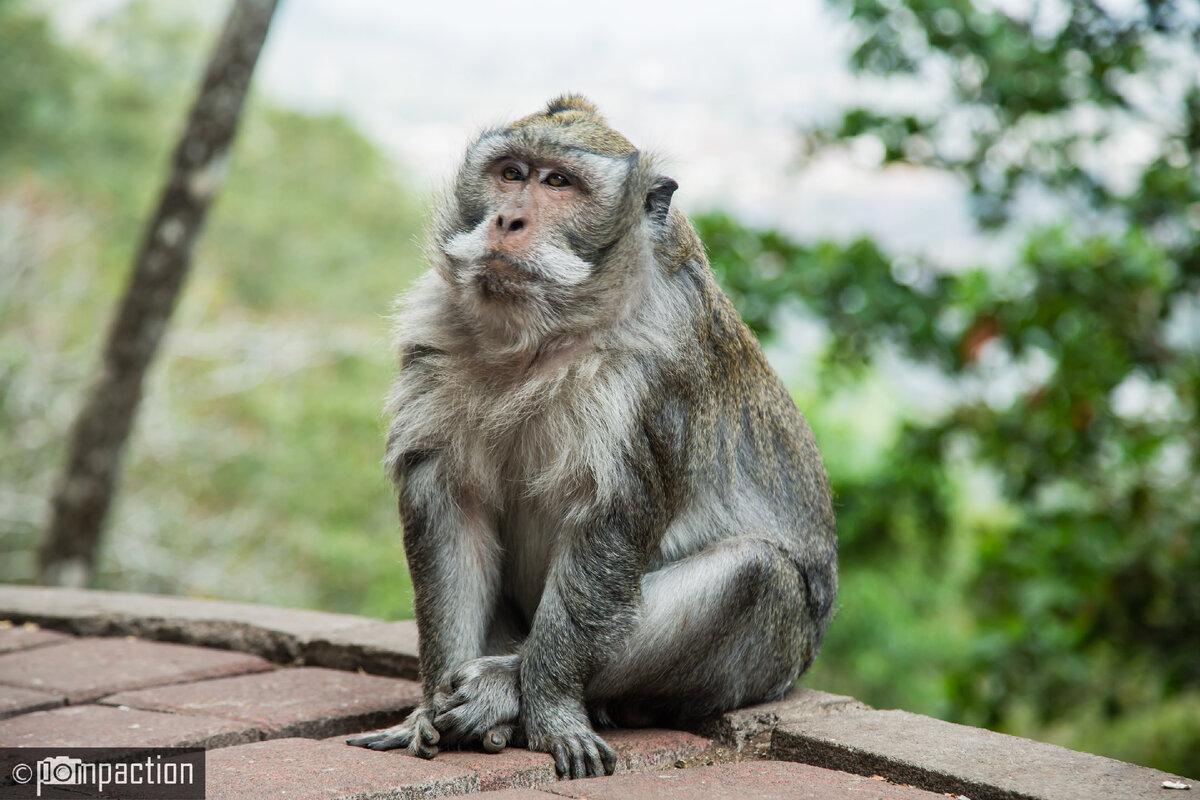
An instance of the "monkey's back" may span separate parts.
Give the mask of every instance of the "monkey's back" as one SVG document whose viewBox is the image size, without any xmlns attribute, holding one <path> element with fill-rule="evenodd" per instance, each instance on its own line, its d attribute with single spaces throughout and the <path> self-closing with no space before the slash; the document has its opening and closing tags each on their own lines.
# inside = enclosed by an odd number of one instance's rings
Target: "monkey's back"
<svg viewBox="0 0 1200 800">
<path fill-rule="evenodd" d="M 810 579 L 816 618 L 826 619 L 836 592 L 836 535 L 829 485 L 810 426 L 764 356 L 757 341 L 718 286 L 702 256 L 685 260 L 673 275 L 675 290 L 691 295 L 691 346 L 680 350 L 673 363 L 662 365 L 658 384 L 649 393 L 642 427 L 650 438 L 677 460 L 674 503 L 676 508 L 651 567 L 677 560 L 723 539 L 750 536 L 775 541 Z"/>
</svg>

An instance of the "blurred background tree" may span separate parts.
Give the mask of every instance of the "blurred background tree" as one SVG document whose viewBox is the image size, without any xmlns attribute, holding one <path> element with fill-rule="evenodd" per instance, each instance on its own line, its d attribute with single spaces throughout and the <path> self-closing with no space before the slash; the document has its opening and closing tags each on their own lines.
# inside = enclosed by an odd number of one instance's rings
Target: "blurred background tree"
<svg viewBox="0 0 1200 800">
<path fill-rule="evenodd" d="M 948 170 L 968 188 L 981 230 L 976 264 L 945 264 L 870 241 L 802 243 L 716 213 L 696 220 L 720 280 L 765 344 L 815 428 L 837 493 L 843 581 L 838 613 L 808 684 L 890 706 L 1018 733 L 1189 774 L 1200 761 L 1200 197 L 1195 5 L 1155 2 L 1114 10 L 1089 2 L 1037 5 L 1028 17 L 981 3 L 845 2 L 838 6 L 858 25 L 857 65 L 864 102 L 824 130 L 799 135 L 811 159 L 875 152 L 882 169 Z M 392 373 L 383 318 L 391 296 L 417 273 L 419 213 L 391 164 L 343 118 L 295 113 L 252 95 L 228 179 L 197 249 L 195 271 L 150 382 L 99 567 L 100 587 L 258 601 L 395 618 L 409 613 L 392 499 L 380 473 L 380 402 Z M 205 30 L 174 4 L 124 4 L 81 46 L 63 44 L 29 4 L 0 0 L 0 335 L 0 581 L 31 580 L 39 530 L 67 431 L 207 47 Z"/>
<path fill-rule="evenodd" d="M 409 608 L 391 493 L 380 472 L 380 405 L 393 371 L 385 332 L 391 299 L 420 269 L 415 242 L 420 212 L 401 188 L 394 166 L 341 116 L 303 114 L 279 108 L 251 90 L 226 180 L 193 254 L 193 272 L 151 373 L 97 568 L 97 587 L 230 598 L 395 617 Z M 80 43 L 66 44 L 32 3 L 0 0 L 0 309 L 0 581 L 29 581 L 34 577 L 38 539 L 68 430 L 94 369 L 99 349 L 216 31 L 189 7 L 145 1 L 119 5 Z"/>
</svg>

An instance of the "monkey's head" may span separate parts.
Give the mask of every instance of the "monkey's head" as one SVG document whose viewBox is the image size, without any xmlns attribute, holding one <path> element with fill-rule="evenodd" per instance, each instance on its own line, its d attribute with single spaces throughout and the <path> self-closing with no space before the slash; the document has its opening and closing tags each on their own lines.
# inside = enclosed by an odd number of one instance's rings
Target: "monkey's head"
<svg viewBox="0 0 1200 800">
<path fill-rule="evenodd" d="M 631 310 L 656 272 L 670 272 L 686 259 L 703 253 L 687 220 L 670 206 L 677 183 L 657 171 L 651 158 L 610 127 L 590 102 L 576 95 L 555 99 L 543 110 L 504 127 L 486 131 L 469 148 L 436 220 L 431 255 L 441 274 L 457 294 L 461 308 L 489 333 L 503 338 L 499 345 L 532 346 L 546 337 L 578 332 Z"/>
</svg>

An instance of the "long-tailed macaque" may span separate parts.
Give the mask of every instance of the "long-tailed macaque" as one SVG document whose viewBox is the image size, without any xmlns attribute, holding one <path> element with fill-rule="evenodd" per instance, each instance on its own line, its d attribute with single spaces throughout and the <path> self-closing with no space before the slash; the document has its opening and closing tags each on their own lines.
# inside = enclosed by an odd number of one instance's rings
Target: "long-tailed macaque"
<svg viewBox="0 0 1200 800">
<path fill-rule="evenodd" d="M 427 252 L 432 267 L 408 297 L 398 323 L 401 370 L 390 395 L 386 468 L 396 487 L 415 599 L 424 700 L 402 725 L 350 740 L 353 744 L 432 757 L 440 746 L 480 746 L 493 751 L 512 741 L 553 755 L 560 776 L 611 774 L 616 756 L 594 727 L 677 722 L 781 696 L 813 661 L 831 614 L 837 586 L 835 527 L 826 475 L 809 426 L 714 279 L 695 229 L 670 202 L 677 186 L 579 96 L 567 96 L 506 127 L 487 131 L 472 144 L 432 223 Z"/>
</svg>

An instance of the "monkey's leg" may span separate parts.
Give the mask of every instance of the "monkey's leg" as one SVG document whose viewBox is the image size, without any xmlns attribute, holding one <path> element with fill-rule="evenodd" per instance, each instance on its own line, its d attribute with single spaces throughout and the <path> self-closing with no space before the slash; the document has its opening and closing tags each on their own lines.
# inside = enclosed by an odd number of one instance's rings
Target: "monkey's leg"
<svg viewBox="0 0 1200 800">
<path fill-rule="evenodd" d="M 746 537 L 722 541 L 706 550 L 642 577 L 642 611 L 617 657 L 602 664 L 589 682 L 585 693 L 590 711 L 600 723 L 629 725 L 698 717 L 781 696 L 810 664 L 822 636 L 828 604 L 809 596 L 827 591 L 822 574 L 803 575 L 795 560 L 779 545 L 764 538 Z"/>
<path fill-rule="evenodd" d="M 600 724 L 634 726 L 701 716 L 781 696 L 811 661 L 823 626 L 820 612 L 812 612 L 809 591 L 796 563 L 782 548 L 766 539 L 746 538 L 722 542 L 694 556 L 642 577 L 642 610 L 622 649 L 595 674 L 586 687 L 585 704 Z M 451 676 L 452 694 L 439 695 L 437 726 L 448 744 L 481 744 L 490 751 L 519 741 L 520 659 L 515 655 L 484 657 L 461 665 Z M 822 576 L 812 574 L 810 581 L 817 589 Z"/>
<path fill-rule="evenodd" d="M 519 648 L 520 722 L 529 748 L 553 755 L 559 776 L 577 778 L 613 773 L 617 757 L 615 751 L 593 730 L 585 703 L 585 688 L 597 664 L 607 660 L 621 648 L 636 619 L 641 575 L 638 549 L 644 545 L 649 510 L 655 509 L 650 488 L 632 482 L 636 489 L 618 498 L 591 523 L 562 537 L 550 568 L 529 635 Z"/>
<path fill-rule="evenodd" d="M 441 737 L 435 723 L 435 697 L 456 667 L 484 654 L 488 622 L 495 606 L 499 582 L 499 542 L 481 509 L 444 482 L 438 456 L 431 456 L 408 468 L 400 489 L 400 510 L 403 523 L 405 551 L 414 590 L 414 607 L 420 642 L 420 669 L 424 693 L 423 701 L 403 723 L 387 730 L 347 740 L 349 744 L 379 750 L 405 748 L 410 754 L 432 759 Z"/>
</svg>

